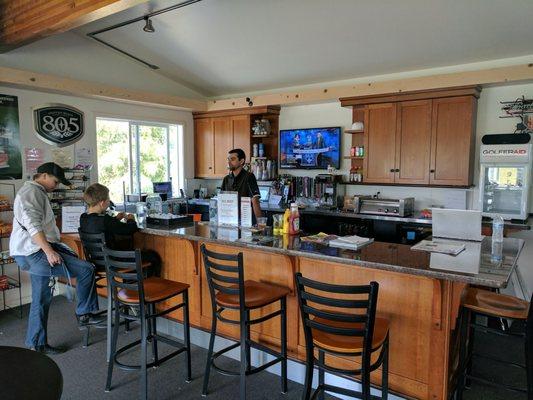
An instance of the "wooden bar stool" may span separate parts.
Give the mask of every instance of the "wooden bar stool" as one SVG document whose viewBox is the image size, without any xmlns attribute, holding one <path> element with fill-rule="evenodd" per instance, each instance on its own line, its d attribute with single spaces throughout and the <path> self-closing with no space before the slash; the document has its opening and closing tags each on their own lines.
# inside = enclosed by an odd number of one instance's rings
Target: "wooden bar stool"
<svg viewBox="0 0 533 400">
<path fill-rule="evenodd" d="M 212 325 L 210 335 L 210 340 L 203 387 L 203 396 L 207 395 L 210 371 L 211 366 L 220 373 L 233 376 L 240 376 L 240 399 L 244 400 L 246 396 L 246 376 L 259 372 L 277 363 L 281 363 L 281 388 L 283 393 L 287 393 L 287 356 L 286 333 L 286 296 L 290 289 L 259 282 L 244 279 L 243 254 L 239 253 L 235 255 L 231 254 L 218 253 L 207 250 L 205 244 L 200 246 L 210 292 L 212 311 Z M 278 353 L 267 347 L 252 341 L 250 337 L 250 326 L 266 321 L 279 315 L 281 319 L 281 351 Z M 213 350 L 216 334 L 217 319 L 223 322 L 240 326 L 240 341 L 213 354 Z M 240 345 L 241 350 L 240 372 L 229 371 L 218 367 L 215 363 L 216 358 Z M 276 358 L 258 367 L 252 368 L 251 364 L 250 353 L 252 347 L 272 355 Z M 265 316 L 252 320 L 249 312 L 280 301 L 280 309 Z M 222 316 L 222 312 L 227 309 L 239 310 L 239 320 L 233 320 Z"/>
<path fill-rule="evenodd" d="M 190 328 L 189 323 L 188 284 L 154 277 L 144 279 L 140 250 L 130 251 L 116 251 L 104 247 L 103 249 L 107 272 L 108 282 L 114 307 L 114 319 L 111 346 L 111 359 L 108 365 L 106 392 L 110 391 L 114 364 L 125 370 L 141 370 L 141 383 L 140 398 L 147 399 L 148 395 L 147 380 L 147 368 L 158 366 L 164 362 L 181 353 L 186 352 L 187 383 L 191 381 Z M 181 308 L 183 309 L 184 344 L 157 334 L 156 318 Z M 117 350 L 117 343 L 120 317 L 135 321 L 139 321 L 141 325 L 141 339 L 128 344 Z M 140 344 L 141 346 L 141 365 L 128 365 L 118 361 L 118 357 L 124 352 Z M 178 295 L 182 295 L 182 302 L 167 309 L 157 311 L 155 307 L 163 301 L 168 300 Z M 158 340 L 178 349 L 164 357 L 159 359 L 157 345 Z M 151 341 L 152 347 L 153 362 L 147 363 L 147 341 Z M 123 312 L 121 306 L 135 307 L 138 312 L 130 314 Z"/>
<path fill-rule="evenodd" d="M 460 334 L 460 353 L 456 399 L 461 400 L 467 380 L 472 380 L 487 385 L 517 392 L 527 393 L 527 399 L 533 399 L 533 357 L 531 353 L 533 349 L 533 309 L 528 302 L 515 297 L 475 288 L 468 288 L 463 292 Z M 473 353 L 473 342 L 476 330 L 498 335 L 519 337 L 524 341 L 525 359 L 525 365 L 506 361 L 486 354 Z M 525 369 L 527 380 L 527 388 L 521 388 L 492 381 L 472 374 L 470 370 L 471 361 L 474 356 L 480 357 L 504 364 Z M 492 328 L 476 323 L 475 319 L 477 315 L 485 316 L 491 318 L 499 318 L 525 322 L 525 330 L 517 333 Z"/>
<path fill-rule="evenodd" d="M 365 399 L 379 398 L 370 394 L 370 373 L 382 366 L 382 399 L 387 399 L 388 391 L 389 320 L 376 317 L 376 309 L 379 285 L 376 281 L 362 286 L 328 284 L 304 278 L 301 273 L 296 273 L 296 282 L 300 309 L 306 344 L 306 372 L 303 399 L 318 398 L 323 399 L 325 391 Z M 325 371 L 336 374 L 349 375 L 361 375 L 362 391 L 355 391 L 323 383 Z M 361 369 L 342 369 L 326 364 L 325 353 L 333 355 L 361 357 Z M 317 388 L 311 398 L 313 371 L 315 363 L 319 371 L 319 380 Z M 378 354 L 376 361 L 371 362 L 372 354 Z M 316 347 L 318 354 L 318 360 L 314 352 Z M 350 309 L 349 314 L 345 309 Z"/>
</svg>

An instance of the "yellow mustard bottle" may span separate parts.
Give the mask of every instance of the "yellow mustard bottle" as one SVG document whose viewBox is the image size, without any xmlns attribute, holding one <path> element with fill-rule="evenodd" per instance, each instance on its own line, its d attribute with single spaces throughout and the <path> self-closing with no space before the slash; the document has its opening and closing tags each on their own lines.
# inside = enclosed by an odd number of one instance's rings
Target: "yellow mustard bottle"
<svg viewBox="0 0 533 400">
<path fill-rule="evenodd" d="M 284 234 L 288 234 L 289 232 L 289 224 L 290 212 L 289 208 L 287 208 L 284 213 L 283 218 L 283 224 L 282 233 Z"/>
</svg>

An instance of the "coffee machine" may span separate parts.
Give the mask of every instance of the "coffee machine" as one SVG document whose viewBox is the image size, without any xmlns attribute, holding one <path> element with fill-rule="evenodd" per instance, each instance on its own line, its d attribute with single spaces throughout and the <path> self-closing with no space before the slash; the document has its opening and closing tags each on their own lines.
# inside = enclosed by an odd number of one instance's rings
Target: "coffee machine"
<svg viewBox="0 0 533 400">
<path fill-rule="evenodd" d="M 320 208 L 333 209 L 338 208 L 340 203 L 342 203 L 344 192 L 344 186 L 339 185 L 337 176 L 329 174 L 318 174 L 314 180 L 314 196 L 318 202 Z"/>
</svg>

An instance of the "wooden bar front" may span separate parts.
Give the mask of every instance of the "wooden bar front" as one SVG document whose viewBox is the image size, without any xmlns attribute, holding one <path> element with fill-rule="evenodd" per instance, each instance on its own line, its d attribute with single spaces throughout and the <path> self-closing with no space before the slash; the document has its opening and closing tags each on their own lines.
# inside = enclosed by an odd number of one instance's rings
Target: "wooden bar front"
<svg viewBox="0 0 533 400">
<path fill-rule="evenodd" d="M 305 361 L 305 342 L 301 325 L 297 299 L 295 295 L 294 272 L 301 271 L 304 276 L 327 283 L 348 284 L 366 284 L 373 280 L 379 282 L 378 314 L 389 319 L 391 324 L 390 339 L 390 361 L 389 386 L 392 391 L 411 397 L 423 399 L 444 399 L 448 397 L 450 373 L 454 368 L 450 359 L 453 335 L 460 302 L 460 294 L 466 284 L 457 282 L 322 261 L 304 257 L 289 256 L 261 250 L 207 243 L 208 248 L 214 251 L 232 253 L 243 252 L 246 278 L 288 287 L 291 291 L 287 301 L 288 327 L 288 348 L 290 358 Z M 181 238 L 138 233 L 135 239 L 137 247 L 156 250 L 163 259 L 162 277 L 190 284 L 190 324 L 208 331 L 211 325 L 211 303 L 203 265 L 199 251 L 202 242 Z M 279 347 L 279 317 L 265 323 L 254 326 L 252 332 L 253 339 L 273 347 Z M 236 340 L 239 336 L 238 327 L 219 322 L 217 333 Z M 355 360 L 336 357 L 331 359 L 332 364 L 347 366 Z M 372 373 L 372 382 L 379 386 L 381 371 Z M 181 312 L 177 311 L 172 317 L 181 321 Z M 268 313 L 274 309 L 265 309 L 257 312 Z"/>
</svg>

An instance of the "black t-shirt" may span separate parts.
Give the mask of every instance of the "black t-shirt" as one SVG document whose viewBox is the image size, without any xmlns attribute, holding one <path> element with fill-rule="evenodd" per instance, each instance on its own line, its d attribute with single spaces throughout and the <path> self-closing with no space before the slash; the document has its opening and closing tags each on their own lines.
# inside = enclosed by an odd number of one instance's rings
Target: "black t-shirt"
<svg viewBox="0 0 533 400">
<path fill-rule="evenodd" d="M 222 191 L 234 191 L 238 192 L 238 196 L 239 218 L 240 220 L 240 207 L 241 197 L 248 197 L 252 198 L 256 197 L 260 197 L 260 194 L 256 178 L 254 174 L 245 170 L 241 170 L 241 171 L 236 177 L 232 172 L 224 177 L 221 188 Z M 255 224 L 256 222 L 256 217 L 254 212 L 252 210 L 252 223 Z"/>
<path fill-rule="evenodd" d="M 129 236 L 131 242 L 129 247 L 133 248 L 133 242 L 131 237 L 138 229 L 136 222 L 132 220 L 129 220 L 125 223 L 119 221 L 118 219 L 106 214 L 84 213 L 80 216 L 80 228 L 82 232 L 89 233 L 105 233 L 106 245 L 112 249 L 116 249 L 125 250 L 124 246 L 117 246 L 118 242 L 124 243 L 124 238 L 120 238 L 120 236 Z"/>
<path fill-rule="evenodd" d="M 260 194 L 255 175 L 252 173 L 244 170 L 240 170 L 242 171 L 235 177 L 232 172 L 224 177 L 221 188 L 221 190 L 226 191 L 235 191 L 239 193 L 239 197 L 249 197 L 251 198 L 260 196 Z"/>
</svg>

